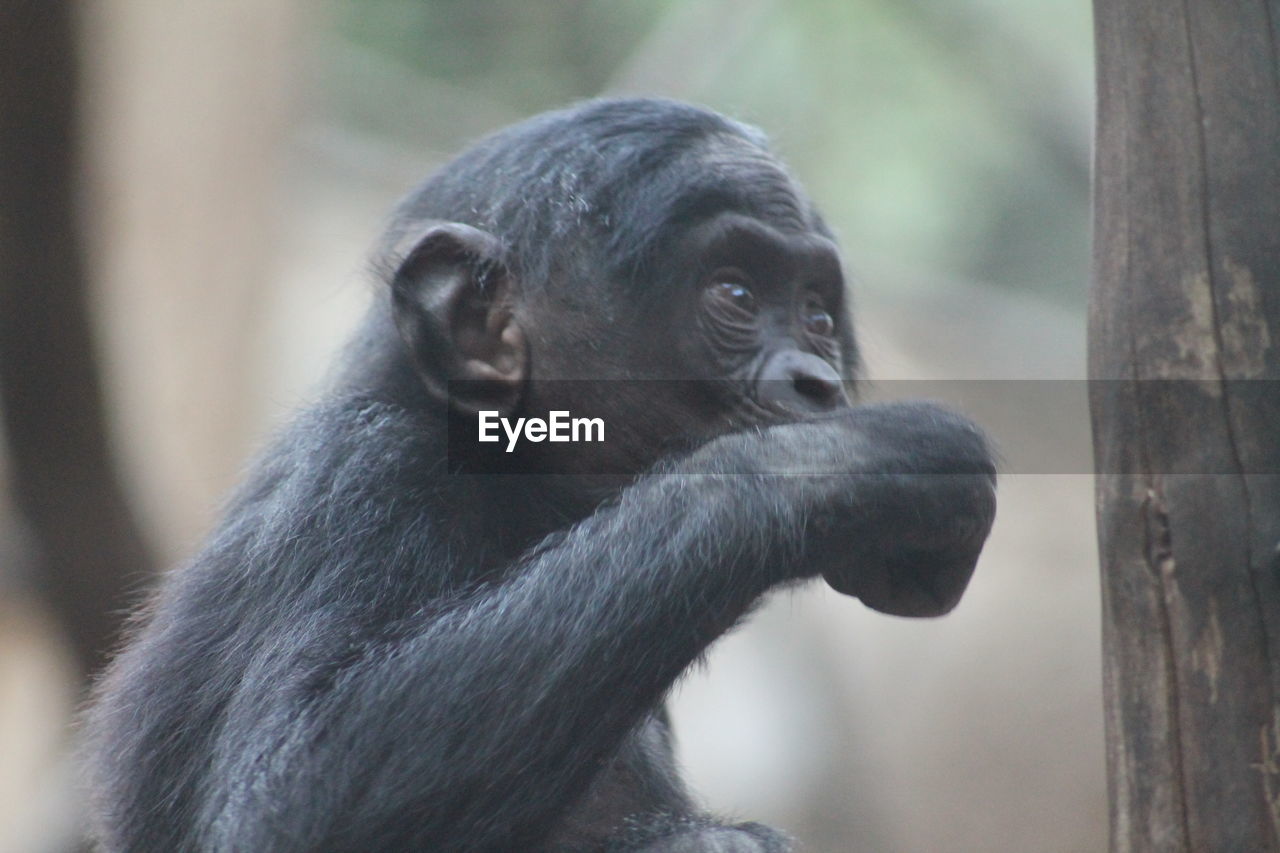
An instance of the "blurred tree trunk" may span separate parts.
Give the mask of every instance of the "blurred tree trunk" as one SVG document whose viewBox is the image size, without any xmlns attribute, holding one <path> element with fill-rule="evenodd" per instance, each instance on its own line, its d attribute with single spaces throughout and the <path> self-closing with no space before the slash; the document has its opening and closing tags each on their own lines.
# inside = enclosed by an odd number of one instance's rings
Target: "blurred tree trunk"
<svg viewBox="0 0 1280 853">
<path fill-rule="evenodd" d="M 138 579 L 151 569 L 151 559 L 122 492 L 111 457 L 95 348 L 91 334 L 80 224 L 77 217 L 77 73 L 74 4 L 60 0 L 10 0 L 0 10 L 0 401 L 8 447 L 8 467 L 16 505 L 34 540 L 35 558 L 28 580 L 63 621 L 83 676 L 100 663 L 115 637 L 127 578 Z"/>
<path fill-rule="evenodd" d="M 283 188 L 294 198 L 307 169 L 293 149 L 298 73 L 307 66 L 303 50 L 324 9 L 292 0 L 186 0 L 176 3 L 100 0 L 82 5 L 84 160 L 88 173 L 88 241 L 95 311 L 118 455 L 140 515 L 165 565 L 186 557 L 204 535 L 213 514 L 270 417 L 279 413 L 278 364 L 269 357 L 289 335 L 311 335 L 298 314 L 279 321 L 280 242 L 290 227 Z M 304 286 L 312 304 L 329 298 L 321 277 Z"/>
<path fill-rule="evenodd" d="M 1095 3 L 1099 95 L 1095 182 L 1095 280 L 1090 310 L 1090 368 L 1103 584 L 1105 667 L 1113 851 L 1280 851 L 1280 583 L 1276 548 L 1280 533 L 1280 258 L 1280 2 L 1113 0 Z"/>
</svg>

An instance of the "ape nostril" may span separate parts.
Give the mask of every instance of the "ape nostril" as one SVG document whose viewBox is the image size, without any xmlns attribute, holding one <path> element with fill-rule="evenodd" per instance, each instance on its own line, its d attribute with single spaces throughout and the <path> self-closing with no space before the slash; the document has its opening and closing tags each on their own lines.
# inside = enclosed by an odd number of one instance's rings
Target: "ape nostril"
<svg viewBox="0 0 1280 853">
<path fill-rule="evenodd" d="M 764 363 L 758 375 L 755 391 L 758 401 L 764 406 L 795 412 L 833 409 L 847 402 L 843 379 L 833 366 L 816 355 L 793 349 L 785 349 L 772 354 Z"/>
<path fill-rule="evenodd" d="M 803 397 L 818 403 L 828 404 L 838 399 L 843 388 L 839 381 L 806 373 L 798 373 L 793 375 L 792 383 L 795 391 Z"/>
</svg>

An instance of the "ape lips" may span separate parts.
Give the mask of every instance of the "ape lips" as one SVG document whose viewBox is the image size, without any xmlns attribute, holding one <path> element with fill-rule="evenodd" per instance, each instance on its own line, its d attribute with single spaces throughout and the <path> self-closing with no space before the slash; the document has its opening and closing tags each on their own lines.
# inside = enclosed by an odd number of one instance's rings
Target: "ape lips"
<svg viewBox="0 0 1280 853">
<path fill-rule="evenodd" d="M 839 253 L 830 230 L 759 131 L 702 109 L 660 99 L 601 100 L 537 117 L 481 140 L 410 192 L 373 257 L 381 288 L 327 395 L 298 414 L 257 461 L 201 552 L 165 578 L 99 686 L 88 719 L 96 840 L 103 851 L 751 851 L 779 853 L 790 848 L 783 835 L 754 823 L 727 824 L 703 813 L 676 773 L 663 698 L 681 673 L 775 586 L 817 576 L 887 612 L 926 615 L 949 610 L 965 585 L 994 514 L 992 457 L 980 432 L 966 420 L 929 404 L 849 405 L 858 362 Z M 589 412 L 609 424 L 607 443 L 520 442 L 509 455 L 473 439 L 479 411 L 513 419 L 544 411 Z M 459 423 L 469 427 L 470 447 L 449 442 Z"/>
</svg>

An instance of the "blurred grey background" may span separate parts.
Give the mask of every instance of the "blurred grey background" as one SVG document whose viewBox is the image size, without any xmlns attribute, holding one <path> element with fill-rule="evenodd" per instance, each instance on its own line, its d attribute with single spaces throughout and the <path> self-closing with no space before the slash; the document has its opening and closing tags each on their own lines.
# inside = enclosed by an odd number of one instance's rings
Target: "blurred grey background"
<svg viewBox="0 0 1280 853">
<path fill-rule="evenodd" d="M 604 93 L 662 94 L 703 103 L 765 128 L 840 234 L 855 285 L 856 318 L 872 379 L 1083 379 L 1084 299 L 1088 276 L 1088 190 L 1092 105 L 1091 17 L 1084 0 L 543 0 L 186 0 L 98 0 L 78 6 L 81 89 L 79 198 L 95 339 L 120 479 L 147 541 L 166 567 L 192 552 L 252 449 L 310 392 L 370 293 L 363 256 L 395 198 L 476 135 L 548 108 Z M 810 850 L 879 853 L 1090 853 L 1104 849 L 1106 813 L 1092 481 L 1086 474 L 1012 474 L 1003 478 L 997 526 L 967 598 L 952 616 L 922 623 L 877 615 L 817 585 L 780 594 L 683 681 L 674 699 L 682 762 L 710 809 L 785 826 Z M 68 759 L 78 687 L 65 632 L 28 583 L 0 583 L 0 853 L 52 853 L 74 849 L 82 800 Z M 1023 407 L 990 424 L 997 442 L 1048 455 L 1063 435 L 1088 436 L 1082 395 L 1070 393 L 1057 406 Z M 20 577 L 35 548 L 11 499 L 0 489 L 0 575 Z"/>
</svg>

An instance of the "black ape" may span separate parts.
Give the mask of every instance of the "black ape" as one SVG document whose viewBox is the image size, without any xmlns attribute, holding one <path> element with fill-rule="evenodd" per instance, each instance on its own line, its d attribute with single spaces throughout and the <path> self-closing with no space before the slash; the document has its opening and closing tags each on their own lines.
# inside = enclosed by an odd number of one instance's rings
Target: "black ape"
<svg viewBox="0 0 1280 853">
<path fill-rule="evenodd" d="M 725 826 L 697 813 L 673 770 L 662 699 L 677 677 L 772 586 L 820 575 L 879 610 L 907 615 L 941 614 L 959 599 L 994 516 L 993 471 L 983 436 L 965 420 L 925 404 L 850 407 L 845 395 L 856 365 L 838 254 L 827 229 L 756 131 L 700 109 L 658 100 L 601 101 L 537 118 L 481 141 L 416 190 L 398 212 L 377 263 L 386 281 L 329 397 L 300 416 L 261 459 L 200 556 L 168 579 L 101 685 L 90 719 L 98 839 L 106 851 L 785 851 L 785 839 L 758 824 Z M 513 418 L 558 411 L 603 419 L 605 443 L 522 442 L 513 448 L 475 441 L 479 411 Z"/>
</svg>

